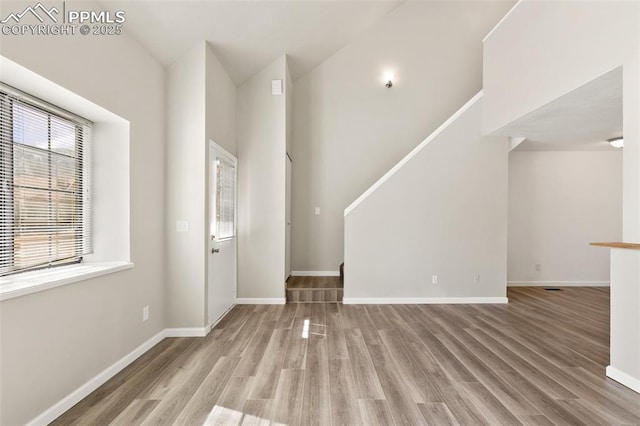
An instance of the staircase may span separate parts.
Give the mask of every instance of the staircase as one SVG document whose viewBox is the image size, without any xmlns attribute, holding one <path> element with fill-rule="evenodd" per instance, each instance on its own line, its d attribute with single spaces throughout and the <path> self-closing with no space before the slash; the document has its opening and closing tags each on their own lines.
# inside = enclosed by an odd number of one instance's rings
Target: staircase
<svg viewBox="0 0 640 426">
<path fill-rule="evenodd" d="M 294 276 L 287 281 L 286 292 L 286 299 L 287 303 L 341 303 L 343 298 L 343 282 L 341 277 L 332 276 L 324 277 Z"/>
<path fill-rule="evenodd" d="M 347 294 L 343 303 L 461 303 L 505 303 L 504 292 L 506 276 L 508 141 L 506 136 L 483 136 L 483 93 L 479 92 L 350 205 L 344 212 L 344 260 L 349 266 L 345 279 Z"/>
</svg>

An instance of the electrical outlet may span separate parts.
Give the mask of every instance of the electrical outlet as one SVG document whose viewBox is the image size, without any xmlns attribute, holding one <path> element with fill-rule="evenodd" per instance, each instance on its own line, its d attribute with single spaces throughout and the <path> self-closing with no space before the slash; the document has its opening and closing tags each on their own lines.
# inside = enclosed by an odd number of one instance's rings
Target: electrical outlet
<svg viewBox="0 0 640 426">
<path fill-rule="evenodd" d="M 438 282 L 438 276 L 436 275 L 432 275 L 432 284 L 437 284 Z"/>
<path fill-rule="evenodd" d="M 475 274 L 474 280 L 475 284 L 480 284 L 480 276 L 478 273 L 476 276 Z"/>
<path fill-rule="evenodd" d="M 149 318 L 149 306 L 147 305 L 148 306 L 144 306 L 142 312 L 142 318 L 143 322 L 148 320 Z"/>
<path fill-rule="evenodd" d="M 540 272 L 541 270 L 541 264 L 535 264 L 535 271 Z"/>
</svg>

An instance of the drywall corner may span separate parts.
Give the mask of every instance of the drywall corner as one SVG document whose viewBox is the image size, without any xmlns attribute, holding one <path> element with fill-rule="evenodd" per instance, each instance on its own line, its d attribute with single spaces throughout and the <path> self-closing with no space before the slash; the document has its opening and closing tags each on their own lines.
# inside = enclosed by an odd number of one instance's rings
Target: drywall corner
<svg viewBox="0 0 640 426">
<path fill-rule="evenodd" d="M 238 298 L 282 298 L 284 293 L 285 235 L 286 135 L 286 100 L 284 95 L 272 95 L 272 81 L 279 80 L 284 85 L 286 81 L 286 57 L 282 56 L 269 65 L 238 88 L 237 99 L 238 178 Z"/>
<path fill-rule="evenodd" d="M 232 154 L 236 155 L 237 151 L 236 130 L 236 87 L 225 69 L 216 55 L 214 49 L 205 41 L 205 78 L 206 92 L 205 107 L 206 127 L 205 132 L 207 140 L 212 140 Z"/>
<path fill-rule="evenodd" d="M 206 143 L 206 98 L 205 94 L 206 78 L 206 50 L 203 42 L 197 44 L 167 69 L 166 91 L 167 95 L 166 126 L 167 138 L 166 153 L 166 258 L 166 281 L 167 328 L 200 327 L 205 325 L 205 225 Z M 187 221 L 186 232 L 177 232 L 176 221 Z"/>
</svg>

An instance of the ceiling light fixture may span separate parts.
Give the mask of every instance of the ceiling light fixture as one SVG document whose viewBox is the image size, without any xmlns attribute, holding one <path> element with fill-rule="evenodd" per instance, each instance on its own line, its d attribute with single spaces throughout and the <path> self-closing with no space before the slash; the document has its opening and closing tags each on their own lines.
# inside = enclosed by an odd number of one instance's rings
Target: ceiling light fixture
<svg viewBox="0 0 640 426">
<path fill-rule="evenodd" d="M 617 138 L 608 139 L 607 141 L 612 147 L 617 148 L 623 148 L 624 144 L 624 142 L 623 137 L 615 137 Z"/>
<path fill-rule="evenodd" d="M 392 81 L 394 77 L 393 73 L 391 72 L 386 72 L 384 77 L 385 85 L 386 88 L 391 88 L 393 85 Z"/>
</svg>

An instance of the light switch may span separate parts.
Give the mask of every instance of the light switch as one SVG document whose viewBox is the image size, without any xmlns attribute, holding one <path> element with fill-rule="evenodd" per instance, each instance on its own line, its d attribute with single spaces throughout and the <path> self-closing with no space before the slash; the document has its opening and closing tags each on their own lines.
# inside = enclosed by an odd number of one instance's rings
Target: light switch
<svg viewBox="0 0 640 426">
<path fill-rule="evenodd" d="M 142 318 L 143 322 L 148 320 L 149 318 L 149 307 L 148 305 L 143 307 Z"/>
<path fill-rule="evenodd" d="M 188 232 L 189 224 L 187 220 L 177 220 L 176 223 L 176 232 Z"/>
<path fill-rule="evenodd" d="M 315 207 L 315 215 L 320 215 L 320 209 L 319 207 Z"/>
</svg>

